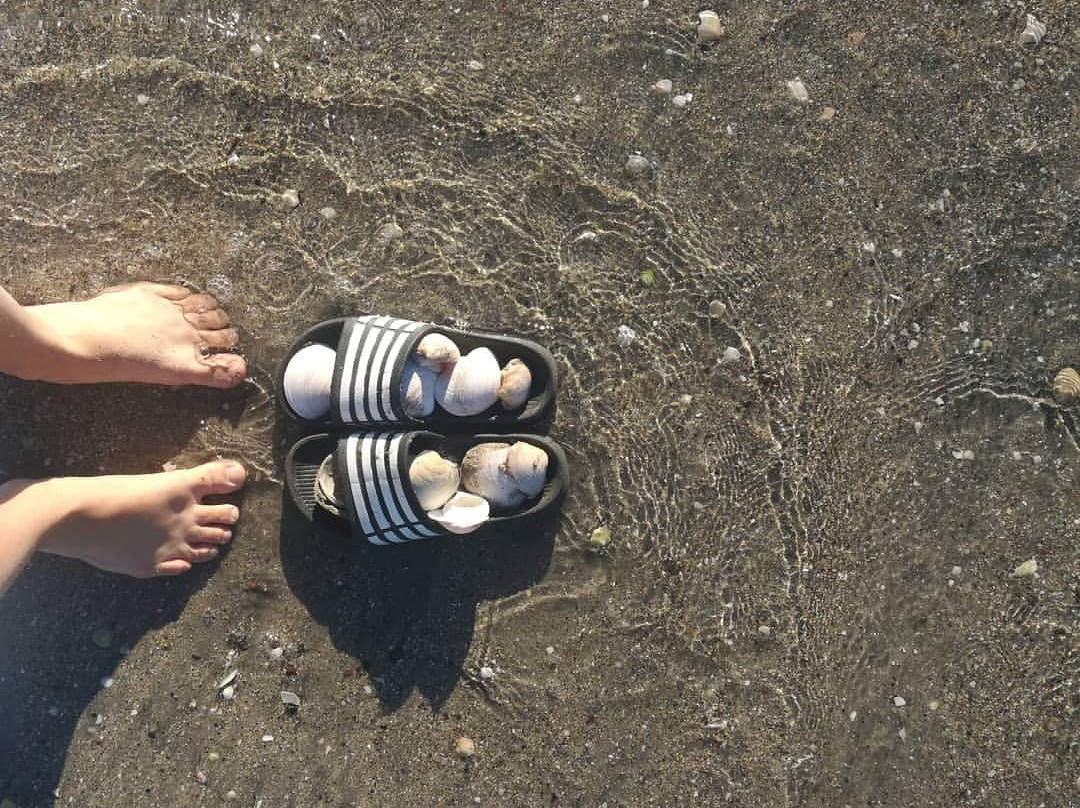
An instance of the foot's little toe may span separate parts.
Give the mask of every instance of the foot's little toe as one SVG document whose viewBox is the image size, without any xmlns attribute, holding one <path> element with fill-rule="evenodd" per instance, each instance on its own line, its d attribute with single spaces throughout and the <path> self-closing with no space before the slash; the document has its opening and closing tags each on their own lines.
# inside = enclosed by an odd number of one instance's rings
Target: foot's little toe
<svg viewBox="0 0 1080 808">
<path fill-rule="evenodd" d="M 229 504 L 221 505 L 200 505 L 196 507 L 195 520 L 200 525 L 233 525 L 239 520 L 239 507 Z"/>
<path fill-rule="evenodd" d="M 186 320 L 197 329 L 202 330 L 213 330 L 225 328 L 230 322 L 228 315 L 223 309 L 217 308 L 211 310 L 202 312 L 190 312 L 184 314 Z"/>
<path fill-rule="evenodd" d="M 219 388 L 230 388 L 240 384 L 247 376 L 247 365 L 243 357 L 235 354 L 224 353 L 208 356 L 202 359 L 202 365 L 197 383 Z"/>
<path fill-rule="evenodd" d="M 233 348 L 239 343 L 239 337 L 237 331 L 232 328 L 223 328 L 212 330 L 203 330 L 198 332 L 201 343 L 211 348 Z"/>
<path fill-rule="evenodd" d="M 200 499 L 208 495 L 229 493 L 235 491 L 243 485 L 246 479 L 246 471 L 242 465 L 235 461 L 226 461 L 222 460 L 204 464 L 188 471 L 194 477 L 194 488 L 196 496 Z"/>
<path fill-rule="evenodd" d="M 155 565 L 154 573 L 159 576 L 172 576 L 181 574 L 189 571 L 192 567 L 192 563 L 184 559 L 172 559 L 159 562 Z"/>
</svg>

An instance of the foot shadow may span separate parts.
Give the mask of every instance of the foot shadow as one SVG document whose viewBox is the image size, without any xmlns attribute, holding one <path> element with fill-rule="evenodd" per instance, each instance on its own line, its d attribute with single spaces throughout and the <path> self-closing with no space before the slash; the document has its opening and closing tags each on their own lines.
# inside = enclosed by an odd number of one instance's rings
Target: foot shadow
<svg viewBox="0 0 1080 808">
<path fill-rule="evenodd" d="M 0 602 L 0 712 L 0 799 L 9 799 L 22 808 L 53 804 L 70 743 L 91 740 L 96 727 L 93 717 L 82 715 L 126 655 L 145 633 L 175 621 L 193 593 L 203 586 L 218 564 L 208 564 L 177 578 L 141 581 L 101 572 L 81 562 L 42 554 L 34 558 Z M 244 390 L 232 391 L 223 398 L 220 392 L 196 389 L 169 390 L 135 385 L 110 385 L 66 387 L 28 383 L 0 376 L 0 411 L 10 414 L 0 426 L 0 468 L 4 478 L 153 472 L 188 445 L 206 413 L 217 412 L 222 401 L 244 398 Z"/>
<path fill-rule="evenodd" d="M 477 606 L 481 601 L 505 597 L 536 584 L 546 572 L 553 552 L 558 516 L 512 535 L 470 539 L 466 536 L 440 538 L 394 547 L 379 547 L 357 540 L 348 541 L 316 531 L 299 513 L 286 493 L 283 498 L 280 549 L 283 571 L 290 588 L 315 620 L 327 626 L 335 646 L 356 659 L 368 674 L 385 713 L 399 709 L 415 688 L 436 711 L 443 705 L 460 679 L 472 639 Z"/>
</svg>

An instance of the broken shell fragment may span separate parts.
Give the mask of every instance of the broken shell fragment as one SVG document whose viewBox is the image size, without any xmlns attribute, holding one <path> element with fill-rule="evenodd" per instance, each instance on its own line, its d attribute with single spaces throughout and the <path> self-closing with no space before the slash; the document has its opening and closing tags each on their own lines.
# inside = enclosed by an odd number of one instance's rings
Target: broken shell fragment
<svg viewBox="0 0 1080 808">
<path fill-rule="evenodd" d="M 440 508 L 429 511 L 428 516 L 449 531 L 456 534 L 464 534 L 477 530 L 490 516 L 490 505 L 484 498 L 470 493 L 459 491 Z"/>
<path fill-rule="evenodd" d="M 435 402 L 436 372 L 420 365 L 416 360 L 408 359 L 404 367 L 401 384 L 402 405 L 406 415 L 413 418 L 422 418 L 431 415 L 435 408 Z"/>
<path fill-rule="evenodd" d="M 1055 400 L 1063 406 L 1070 406 L 1080 401 L 1080 374 L 1074 368 L 1068 367 L 1059 371 L 1054 379 L 1053 394 Z"/>
<path fill-rule="evenodd" d="M 461 485 L 467 491 L 482 497 L 496 508 L 511 509 L 521 505 L 526 497 L 510 474 L 507 465 L 508 452 L 510 445 L 505 443 L 491 442 L 478 444 L 470 449 L 462 458 L 461 471 Z"/>
<path fill-rule="evenodd" d="M 532 378 L 530 369 L 526 363 L 520 359 L 514 357 L 501 369 L 500 378 L 500 383 L 497 393 L 499 400 L 506 409 L 512 410 L 522 406 L 528 400 L 531 389 Z"/>
<path fill-rule="evenodd" d="M 461 355 L 458 346 L 448 337 L 440 333 L 429 333 L 421 339 L 415 350 L 416 359 L 420 366 L 436 372 L 440 372 L 455 364 L 459 360 Z"/>
<path fill-rule="evenodd" d="M 1047 31 L 1046 25 L 1041 22 L 1032 14 L 1026 14 L 1026 25 L 1019 38 L 1020 44 L 1036 47 L 1040 44 Z"/>
<path fill-rule="evenodd" d="M 436 451 L 426 450 L 416 457 L 410 465 L 409 472 L 410 481 L 423 510 L 428 511 L 441 507 L 452 497 L 457 490 L 460 478 L 460 472 L 456 463 L 444 458 Z"/>
<path fill-rule="evenodd" d="M 344 509 L 344 502 L 336 496 L 336 491 L 332 456 L 327 456 L 318 469 L 314 486 L 314 497 L 319 506 L 331 513 L 338 516 L 342 516 Z"/>
<path fill-rule="evenodd" d="M 517 441 L 507 451 L 506 465 L 508 473 L 522 493 L 529 498 L 539 495 L 543 489 L 547 479 L 548 456 L 546 450 L 524 441 Z"/>
<path fill-rule="evenodd" d="M 724 28 L 720 21 L 718 14 L 714 11 L 710 10 L 705 10 L 698 13 L 699 23 L 697 27 L 697 38 L 699 43 L 705 43 L 717 41 L 724 35 Z"/>
<path fill-rule="evenodd" d="M 318 419 L 327 414 L 330 408 L 330 391 L 336 357 L 336 352 L 327 345 L 315 343 L 302 348 L 293 355 L 286 368 L 283 378 L 283 391 L 287 402 L 296 414 L 303 418 L 311 420 Z"/>
<path fill-rule="evenodd" d="M 498 401 L 498 391 L 501 380 L 501 370 L 495 357 L 490 349 L 482 347 L 475 349 L 459 359 L 453 366 L 442 371 L 437 378 L 435 392 L 436 402 L 451 415 L 462 416 L 479 415 Z"/>
</svg>

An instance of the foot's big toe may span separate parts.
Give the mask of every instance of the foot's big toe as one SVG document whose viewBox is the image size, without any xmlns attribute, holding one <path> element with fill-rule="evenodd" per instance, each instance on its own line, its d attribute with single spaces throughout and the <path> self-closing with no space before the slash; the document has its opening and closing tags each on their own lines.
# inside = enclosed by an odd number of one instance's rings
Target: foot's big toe
<svg viewBox="0 0 1080 808">
<path fill-rule="evenodd" d="M 194 489 L 197 499 L 212 494 L 224 494 L 232 492 L 240 488 L 246 480 L 246 471 L 242 465 L 235 461 L 223 460 L 204 464 L 188 471 L 194 477 Z"/>
<path fill-rule="evenodd" d="M 247 365 L 243 357 L 235 354 L 223 353 L 205 357 L 200 360 L 200 368 L 197 372 L 196 383 L 219 388 L 230 388 L 240 384 L 247 376 Z"/>
</svg>

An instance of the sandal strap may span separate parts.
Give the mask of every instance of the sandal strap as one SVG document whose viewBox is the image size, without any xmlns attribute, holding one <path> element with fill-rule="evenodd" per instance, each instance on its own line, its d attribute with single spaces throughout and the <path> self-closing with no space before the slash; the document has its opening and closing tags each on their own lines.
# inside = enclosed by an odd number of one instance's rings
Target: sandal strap
<svg viewBox="0 0 1080 808">
<path fill-rule="evenodd" d="M 408 433 L 396 432 L 351 434 L 338 442 L 337 469 L 343 473 L 345 499 L 358 530 L 372 543 L 382 545 L 399 543 L 443 535 L 443 531 L 435 529 L 422 510 L 412 491 L 408 475 Z"/>
<path fill-rule="evenodd" d="M 330 414 L 333 421 L 345 424 L 373 424 L 409 421 L 402 410 L 400 383 L 405 362 L 421 330 L 427 328 L 430 324 L 403 319 L 366 314 L 352 319 L 345 324 L 339 345 L 332 389 L 338 392 Z"/>
</svg>

